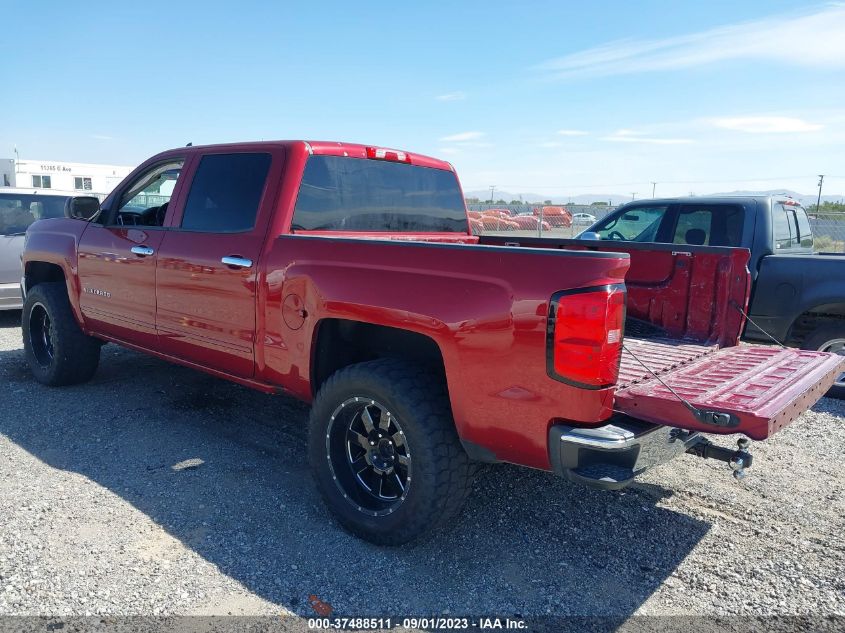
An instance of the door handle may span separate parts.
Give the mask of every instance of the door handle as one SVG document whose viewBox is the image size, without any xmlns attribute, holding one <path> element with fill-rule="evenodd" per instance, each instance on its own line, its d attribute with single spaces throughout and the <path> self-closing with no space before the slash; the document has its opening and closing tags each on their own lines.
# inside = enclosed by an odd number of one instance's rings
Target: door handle
<svg viewBox="0 0 845 633">
<path fill-rule="evenodd" d="M 221 262 L 225 265 L 231 268 L 251 268 L 253 264 L 252 260 L 240 257 L 241 256 L 225 256 L 221 258 Z"/>
<path fill-rule="evenodd" d="M 130 249 L 133 254 L 143 257 L 150 256 L 154 254 L 154 249 L 147 246 L 140 245 L 142 246 L 134 246 Z"/>
</svg>

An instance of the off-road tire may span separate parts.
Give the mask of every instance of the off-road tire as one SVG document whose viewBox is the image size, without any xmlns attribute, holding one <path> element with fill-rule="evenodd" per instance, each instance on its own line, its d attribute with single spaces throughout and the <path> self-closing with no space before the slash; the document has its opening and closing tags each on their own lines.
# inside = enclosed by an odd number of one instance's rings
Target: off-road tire
<svg viewBox="0 0 845 633">
<path fill-rule="evenodd" d="M 72 312 L 65 284 L 58 282 L 36 284 L 27 294 L 22 313 L 22 333 L 26 360 L 37 381 L 48 386 L 64 386 L 82 383 L 91 379 L 95 373 L 99 363 L 101 342 L 83 333 Z M 48 334 L 50 353 L 45 352 L 46 343 L 41 335 L 44 324 L 44 313 L 48 318 L 49 324 L 46 328 Z"/>
<path fill-rule="evenodd" d="M 309 434 L 309 459 L 314 480 L 327 506 L 342 526 L 356 536 L 379 545 L 400 545 L 419 538 L 448 523 L 457 515 L 471 488 L 476 469 L 459 442 L 444 381 L 435 373 L 404 362 L 390 359 L 382 359 L 353 365 L 339 370 L 328 379 L 318 392 L 311 411 Z M 412 475 L 404 499 L 390 514 L 379 516 L 361 510 L 351 498 L 345 496 L 329 458 L 330 448 L 327 439 L 333 414 L 341 404 L 355 398 L 371 399 L 384 404 L 401 424 L 412 462 Z"/>
<path fill-rule="evenodd" d="M 832 341 L 841 340 L 845 340 L 845 322 L 841 325 L 831 325 L 823 326 L 814 331 L 808 336 L 804 340 L 801 347 L 806 350 L 826 350 Z M 825 395 L 837 399 L 845 399 L 845 386 L 834 384 Z"/>
</svg>

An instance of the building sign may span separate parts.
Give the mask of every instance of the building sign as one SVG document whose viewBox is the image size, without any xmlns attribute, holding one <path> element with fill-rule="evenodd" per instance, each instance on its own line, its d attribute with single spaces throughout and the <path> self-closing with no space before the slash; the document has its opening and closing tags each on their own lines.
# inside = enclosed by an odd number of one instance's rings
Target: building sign
<svg viewBox="0 0 845 633">
<path fill-rule="evenodd" d="M 60 172 L 70 172 L 72 171 L 70 167 L 61 165 L 57 165 L 42 164 L 40 167 L 41 171 Z"/>
</svg>

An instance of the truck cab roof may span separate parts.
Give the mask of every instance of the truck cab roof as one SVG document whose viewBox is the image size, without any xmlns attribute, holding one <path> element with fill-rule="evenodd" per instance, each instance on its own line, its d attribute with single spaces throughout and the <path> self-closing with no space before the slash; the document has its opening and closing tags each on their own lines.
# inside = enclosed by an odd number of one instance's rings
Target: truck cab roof
<svg viewBox="0 0 845 633">
<path fill-rule="evenodd" d="M 404 150 L 381 146 L 331 141 L 303 140 L 279 140 L 242 142 L 222 144 L 193 145 L 167 150 L 149 160 L 156 160 L 177 154 L 181 155 L 199 153 L 219 153 L 227 151 L 237 152 L 279 148 L 303 151 L 309 155 L 328 155 L 358 158 L 379 158 L 385 160 L 396 160 L 414 165 L 446 170 L 454 172 L 454 168 L 449 162 L 425 155 Z M 382 158 L 372 155 L 377 152 L 384 152 L 388 157 Z"/>
</svg>

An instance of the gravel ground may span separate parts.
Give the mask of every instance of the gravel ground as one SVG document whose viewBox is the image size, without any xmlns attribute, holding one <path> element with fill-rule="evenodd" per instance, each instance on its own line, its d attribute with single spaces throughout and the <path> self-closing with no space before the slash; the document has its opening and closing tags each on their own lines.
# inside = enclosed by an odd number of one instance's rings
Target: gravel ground
<svg viewBox="0 0 845 633">
<path fill-rule="evenodd" d="M 491 467 L 480 480 L 458 523 L 425 543 L 398 549 L 378 549 L 342 532 L 323 508 L 308 475 L 305 450 L 307 408 L 296 401 L 254 393 L 238 386 L 109 345 L 94 381 L 78 388 L 50 389 L 34 383 L 24 366 L 17 312 L 0 315 L 0 614 L 296 614 L 313 617 L 312 597 L 331 604 L 338 614 L 390 614 L 611 615 L 624 618 L 634 614 L 845 614 L 844 404 L 826 399 L 771 441 L 751 445 L 756 464 L 742 483 L 734 480 L 724 464 L 686 456 L 653 470 L 628 490 L 613 494 L 579 487 L 547 474 L 509 466 Z"/>
</svg>

